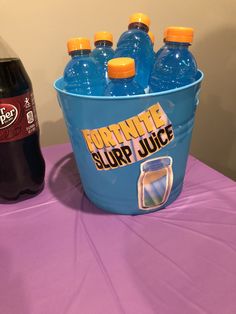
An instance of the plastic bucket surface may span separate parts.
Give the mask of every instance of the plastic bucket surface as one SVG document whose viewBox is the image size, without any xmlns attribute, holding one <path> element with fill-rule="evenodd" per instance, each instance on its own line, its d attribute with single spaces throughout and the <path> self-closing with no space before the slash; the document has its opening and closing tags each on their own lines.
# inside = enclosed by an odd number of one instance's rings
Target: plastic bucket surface
<svg viewBox="0 0 236 314">
<path fill-rule="evenodd" d="M 58 100 L 62 109 L 75 156 L 83 187 L 88 198 L 100 208 L 112 212 L 123 214 L 142 214 L 154 211 L 165 207 L 174 201 L 181 192 L 194 122 L 195 111 L 197 107 L 201 82 L 204 74 L 198 70 L 198 79 L 192 84 L 176 89 L 157 93 L 126 97 L 102 97 L 75 95 L 64 91 L 62 77 L 55 81 L 54 86 L 57 91 Z"/>
</svg>

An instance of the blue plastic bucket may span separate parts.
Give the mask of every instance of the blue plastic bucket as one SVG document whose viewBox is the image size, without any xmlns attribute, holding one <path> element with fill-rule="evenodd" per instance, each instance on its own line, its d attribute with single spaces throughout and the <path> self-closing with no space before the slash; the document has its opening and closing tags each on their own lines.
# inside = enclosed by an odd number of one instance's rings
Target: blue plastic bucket
<svg viewBox="0 0 236 314">
<path fill-rule="evenodd" d="M 202 72 L 198 70 L 198 78 L 196 82 L 178 89 L 157 93 L 126 97 L 99 97 L 76 95 L 64 91 L 62 78 L 55 81 L 54 86 L 57 91 L 58 99 L 63 112 L 76 160 L 84 190 L 89 199 L 100 208 L 111 212 L 123 214 L 142 214 L 154 211 L 165 207 L 172 203 L 181 192 L 189 149 L 200 87 L 203 76 Z"/>
</svg>

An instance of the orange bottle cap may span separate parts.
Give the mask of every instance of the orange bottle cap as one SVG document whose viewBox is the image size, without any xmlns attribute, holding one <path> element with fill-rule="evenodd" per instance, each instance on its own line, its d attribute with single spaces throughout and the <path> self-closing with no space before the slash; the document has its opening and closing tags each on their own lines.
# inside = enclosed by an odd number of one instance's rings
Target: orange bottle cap
<svg viewBox="0 0 236 314">
<path fill-rule="evenodd" d="M 82 37 L 77 37 L 79 38 L 72 38 L 68 40 L 67 45 L 68 53 L 73 52 L 71 51 L 84 50 L 91 50 L 91 47 L 90 40 L 86 38 Z"/>
<path fill-rule="evenodd" d="M 155 38 L 154 34 L 150 31 L 149 30 L 148 34 L 151 40 L 152 44 L 154 44 Z"/>
<path fill-rule="evenodd" d="M 164 40 L 166 41 L 188 43 L 192 43 L 193 39 L 193 36 L 194 32 L 193 28 L 183 27 L 168 27 L 164 32 Z"/>
<path fill-rule="evenodd" d="M 135 63 L 134 59 L 126 57 L 121 57 L 123 58 L 115 58 L 108 61 L 108 74 L 109 78 L 115 78 L 119 79 L 122 78 L 126 78 L 133 77 L 135 74 Z"/>
<path fill-rule="evenodd" d="M 134 23 L 135 23 L 139 22 L 144 24 L 149 27 L 150 25 L 150 18 L 146 15 L 142 13 L 135 13 L 131 15 L 129 19 L 129 24 Z"/>
<path fill-rule="evenodd" d="M 113 42 L 113 36 L 110 32 L 104 31 L 99 31 L 101 32 L 96 32 L 94 36 L 94 42 L 99 41 L 105 41 L 103 40 L 110 41 L 112 44 Z"/>
</svg>

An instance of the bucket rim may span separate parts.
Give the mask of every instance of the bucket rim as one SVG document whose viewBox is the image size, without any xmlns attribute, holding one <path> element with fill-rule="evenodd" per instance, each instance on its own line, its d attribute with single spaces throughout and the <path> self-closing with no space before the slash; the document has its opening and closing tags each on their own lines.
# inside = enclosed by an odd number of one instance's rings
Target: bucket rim
<svg viewBox="0 0 236 314">
<path fill-rule="evenodd" d="M 97 100 L 112 100 L 117 99 L 115 100 L 130 99 L 145 98 L 150 97 L 154 97 L 161 96 L 169 94 L 177 93 L 178 92 L 192 87 L 198 84 L 202 81 L 204 77 L 204 73 L 199 69 L 198 68 L 198 73 L 200 73 L 200 75 L 199 79 L 192 83 L 178 88 L 167 90 L 165 91 L 152 93 L 135 95 L 127 96 L 100 96 L 82 95 L 68 92 L 58 87 L 57 84 L 62 80 L 63 76 L 60 77 L 54 81 L 53 85 L 56 91 L 63 94 L 68 96 L 72 96 L 78 98 L 83 98 Z"/>
</svg>

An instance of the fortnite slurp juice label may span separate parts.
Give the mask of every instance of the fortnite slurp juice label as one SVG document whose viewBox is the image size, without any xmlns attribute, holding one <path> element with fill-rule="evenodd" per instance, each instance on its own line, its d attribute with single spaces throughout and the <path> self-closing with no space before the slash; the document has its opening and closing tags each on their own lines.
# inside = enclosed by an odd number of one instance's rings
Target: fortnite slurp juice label
<svg viewBox="0 0 236 314">
<path fill-rule="evenodd" d="M 0 143 L 9 142 L 19 140 L 24 138 L 28 136 L 37 131 L 39 127 L 36 112 L 34 99 L 32 91 L 27 92 L 27 93 L 17 96 L 9 98 L 4 98 L 0 99 Z"/>
<path fill-rule="evenodd" d="M 136 115 L 115 123 L 95 129 L 85 129 L 81 131 L 87 145 L 88 151 L 95 166 L 98 171 L 111 170 L 121 167 L 126 167 L 134 163 L 141 161 L 140 166 L 140 171 L 135 178 L 134 184 L 137 185 L 137 200 L 139 209 L 145 211 L 150 211 L 164 205 L 167 201 L 171 192 L 173 182 L 172 159 L 170 156 L 164 156 L 152 159 L 148 159 L 151 155 L 161 151 L 165 147 L 174 140 L 174 132 L 172 124 L 168 117 L 159 103 L 156 103 Z"/>
<path fill-rule="evenodd" d="M 110 170 L 126 166 L 146 158 L 164 148 L 174 139 L 174 134 L 172 124 L 159 103 L 158 103 L 151 106 L 146 110 L 134 116 L 113 124 L 92 130 L 88 129 L 81 130 L 89 152 L 97 170 Z"/>
</svg>

